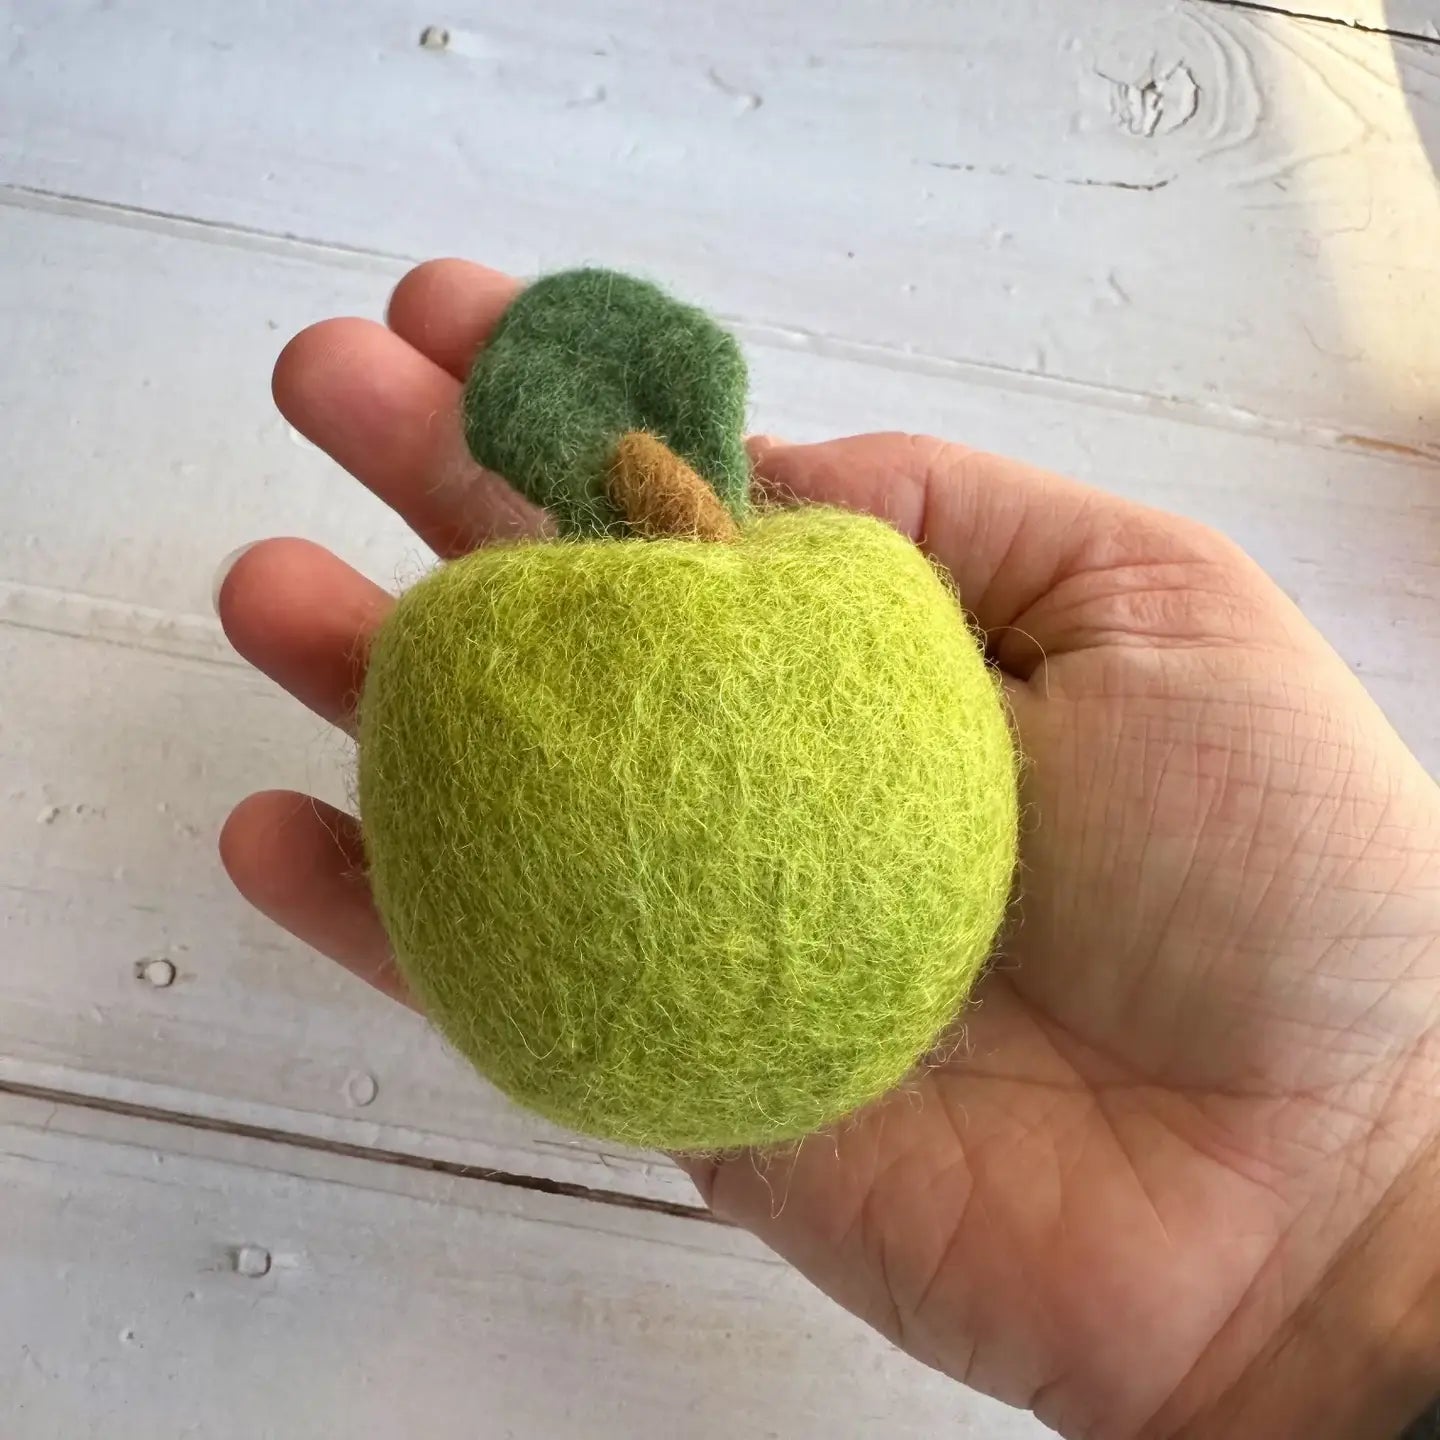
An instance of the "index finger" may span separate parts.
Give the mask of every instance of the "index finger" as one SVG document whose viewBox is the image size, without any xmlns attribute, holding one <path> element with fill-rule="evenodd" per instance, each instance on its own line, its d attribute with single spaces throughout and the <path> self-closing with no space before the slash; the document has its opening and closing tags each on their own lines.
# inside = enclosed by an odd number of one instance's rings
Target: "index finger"
<svg viewBox="0 0 1440 1440">
<path fill-rule="evenodd" d="M 498 271 L 465 260 L 444 258 L 418 264 L 398 282 L 389 302 L 385 319 L 390 329 L 435 364 L 461 382 L 467 378 L 479 349 L 485 344 L 506 309 L 522 288 L 519 281 Z"/>
</svg>

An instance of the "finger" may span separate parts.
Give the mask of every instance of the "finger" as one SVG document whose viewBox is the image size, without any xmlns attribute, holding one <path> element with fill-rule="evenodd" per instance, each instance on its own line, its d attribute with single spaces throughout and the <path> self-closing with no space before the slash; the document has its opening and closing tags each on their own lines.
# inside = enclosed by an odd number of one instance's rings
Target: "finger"
<svg viewBox="0 0 1440 1440">
<path fill-rule="evenodd" d="M 410 1003 L 366 882 L 363 847 L 358 823 L 351 817 L 313 797 L 285 790 L 253 794 L 236 807 L 221 830 L 221 859 L 236 888 L 249 903 L 291 934 L 397 1000 Z"/>
<path fill-rule="evenodd" d="M 1073 622 L 1078 607 L 1051 604 L 1059 587 L 1080 575 L 1126 564 L 1163 566 L 1168 558 L 1189 555 L 1181 539 L 1192 525 L 1024 464 L 927 437 L 877 433 L 812 445 L 768 447 L 756 459 L 757 479 L 772 500 L 829 503 L 868 512 L 887 521 L 913 539 L 952 574 L 962 601 L 987 635 L 996 661 L 1011 674 L 1028 678 L 1045 658 L 1080 643 Z"/>
<path fill-rule="evenodd" d="M 520 537 L 541 530 L 541 513 L 499 477 L 475 464 L 465 445 L 459 412 L 460 382 L 384 326 L 362 319 L 335 319 L 316 324 L 294 337 L 278 358 L 272 383 L 276 404 L 286 419 L 400 514 L 435 553 L 450 559 L 492 539 Z"/>
<path fill-rule="evenodd" d="M 324 548 L 300 539 L 273 539 L 252 546 L 236 559 L 218 589 L 217 608 L 225 633 L 238 653 L 321 717 L 352 731 L 356 704 L 363 682 L 368 642 L 394 603 L 389 595 Z"/>
<path fill-rule="evenodd" d="M 462 260 L 441 258 L 416 266 L 401 279 L 391 297 L 386 318 L 390 329 L 457 380 L 465 381 L 476 355 L 522 287 L 519 282 L 504 273 Z"/>
</svg>

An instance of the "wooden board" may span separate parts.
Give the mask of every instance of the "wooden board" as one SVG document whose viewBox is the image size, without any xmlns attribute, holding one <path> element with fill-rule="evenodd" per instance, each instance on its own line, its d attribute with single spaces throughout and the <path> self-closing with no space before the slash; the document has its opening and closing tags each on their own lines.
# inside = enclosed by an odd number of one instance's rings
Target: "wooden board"
<svg viewBox="0 0 1440 1440">
<path fill-rule="evenodd" d="M 677 25 L 664 0 L 542 1 L 505 10 L 461 0 L 435 19 L 376 0 L 239 8 L 222 0 L 141 0 L 114 8 L 87 0 L 15 0 L 15 40 L 0 66 L 0 182 L 393 255 L 463 252 L 524 273 L 586 258 L 650 270 L 739 321 L 814 351 L 859 345 L 882 364 L 939 356 L 996 372 L 1060 376 L 1106 399 L 1138 396 L 1240 426 L 1256 417 L 1431 451 L 1435 447 L 1433 343 L 1440 203 L 1413 118 L 1440 97 L 1440 51 L 1338 26 L 1192 0 L 1104 0 L 1079 10 L 1037 0 L 999 6 L 784 6 L 745 0 Z"/>
<path fill-rule="evenodd" d="M 32 201 L 0 208 L 0 321 L 27 363 L 0 368 L 0 407 L 25 419 L 10 436 L 13 468 L 0 535 L 0 580 L 11 582 L 10 614 L 24 624 L 86 635 L 119 627 L 127 642 L 227 659 L 208 607 L 215 561 L 232 548 L 265 533 L 300 533 L 327 544 L 388 586 L 414 578 L 427 562 L 421 548 L 389 512 L 289 430 L 269 403 L 268 369 L 283 340 L 299 325 L 328 313 L 379 313 L 398 267 L 370 261 L 338 264 L 330 253 L 173 222 L 138 221 L 103 208 Z M 1252 550 L 1372 685 L 1405 736 L 1433 762 L 1440 760 L 1440 728 L 1412 659 L 1433 647 L 1440 522 L 1433 463 L 1412 455 L 1174 412 L 1144 399 L 1121 403 L 1045 377 L 1000 376 L 981 367 L 813 350 L 763 330 L 749 333 L 754 426 L 802 440 L 876 427 L 927 430 L 1036 462 L 1219 526 Z"/>
<path fill-rule="evenodd" d="M 212 839 L 229 804 L 252 787 L 286 783 L 344 800 L 351 759 L 343 741 L 234 660 L 207 611 L 214 560 L 233 545 L 267 532 L 311 533 L 389 583 L 421 565 L 415 545 L 390 514 L 292 435 L 271 409 L 265 379 L 270 357 L 292 327 L 329 310 L 379 311 L 390 274 L 183 226 L 135 224 L 0 207 L 0 320 L 28 363 L 0 368 L 0 410 L 15 417 L 0 550 L 0 672 L 13 678 L 0 699 L 0 909 L 6 921 L 6 965 L 0 968 L 0 1078 L 352 1145 L 370 1146 L 690 1205 L 689 1183 L 665 1163 L 580 1142 L 515 1111 L 452 1059 L 422 1025 L 277 933 L 238 902 L 219 870 Z M 885 424 L 950 433 L 985 447 L 1020 453 L 1220 525 L 1249 545 L 1357 666 L 1420 754 L 1440 767 L 1440 724 L 1425 656 L 1440 653 L 1440 613 L 1433 602 L 1440 527 L 1432 469 L 1418 462 L 1090 404 L 1087 395 L 922 367 L 907 371 L 760 343 L 751 347 L 759 424 L 800 438 Z M 142 971 L 153 958 L 175 964 L 175 984 L 156 989 Z"/>
<path fill-rule="evenodd" d="M 966 1392 L 885 1345 L 743 1235 L 712 1222 L 663 1217 L 117 1117 L 0 1096 L 0 1184 L 7 1202 L 0 1242 L 0 1385 L 8 1440 L 138 1440 L 194 1434 L 208 1440 L 407 1435 L 472 1440 L 476 1435 L 631 1440 L 638 1435 L 705 1437 L 899 1436 L 1023 1440 L 1049 1433 L 1026 1416 Z"/>
<path fill-rule="evenodd" d="M 697 1204 L 689 1182 L 666 1163 L 582 1143 L 516 1111 L 449 1055 L 423 1023 L 275 931 L 240 901 L 219 868 L 213 836 L 228 804 L 266 778 L 320 791 L 343 803 L 345 763 L 339 741 L 238 665 L 146 647 L 150 635 L 115 624 L 103 641 L 0 625 L 0 670 L 29 683 L 1 703 L 0 792 L 8 796 L 0 832 L 0 914 L 5 915 L 6 963 L 0 983 L 0 1078 L 247 1125 Z M 72 615 L 116 617 L 94 607 Z"/>
<path fill-rule="evenodd" d="M 1398 40 L 1418 39 L 1440 41 L 1440 4 L 1435 0 L 1297 0 L 1292 4 L 1277 4 L 1273 8 L 1300 17 L 1310 16 L 1392 35 Z M 1200 0 L 1200 3 L 1227 4 L 1231 0 Z"/>
<path fill-rule="evenodd" d="M 0 544 L 0 1093 L 0 1170 L 9 1208 L 0 1268 L 0 1377 L 8 1436 L 454 1434 L 1028 1435 L 1037 1428 L 903 1361 L 733 1231 L 661 1211 L 695 1204 L 687 1181 L 662 1161 L 576 1140 L 517 1112 L 450 1058 L 426 1029 L 248 914 L 219 873 L 212 838 L 228 804 L 251 787 L 288 782 L 343 800 L 352 763 L 346 746 L 233 660 L 207 607 L 215 560 L 258 533 L 307 533 L 392 585 L 427 563 L 401 525 L 277 419 L 265 383 L 278 344 L 305 321 L 346 310 L 377 315 L 406 255 L 465 252 L 522 272 L 588 259 L 646 269 L 723 312 L 748 344 L 758 427 L 802 438 L 880 426 L 933 430 L 1043 463 L 1219 525 L 1248 546 L 1341 649 L 1430 767 L 1440 769 L 1436 368 L 1440 47 L 1382 32 L 1434 27 L 1429 0 L 1314 0 L 1315 20 L 1196 0 L 1103 0 L 1080 11 L 1036 0 L 998 7 L 738 4 L 677 23 L 662 0 L 547 0 L 506 10 L 465 0 L 438 15 L 375 0 L 239 8 L 216 0 L 10 0 L 0 32 L 0 409 L 8 419 Z M 503 1185 L 418 1169 L 498 1171 Z M 185 1129 L 136 1117 L 140 1108 L 184 1118 Z"/>
</svg>

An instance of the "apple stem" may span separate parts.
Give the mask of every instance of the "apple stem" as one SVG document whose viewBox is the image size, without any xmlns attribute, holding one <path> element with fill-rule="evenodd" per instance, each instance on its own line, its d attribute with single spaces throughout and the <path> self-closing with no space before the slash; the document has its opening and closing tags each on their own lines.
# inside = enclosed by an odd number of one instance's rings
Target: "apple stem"
<svg viewBox="0 0 1440 1440">
<path fill-rule="evenodd" d="M 739 526 L 713 490 L 695 470 L 655 435 L 640 430 L 623 434 L 615 447 L 608 476 L 609 495 L 634 531 L 645 538 L 683 538 L 722 542 L 739 538 Z"/>
</svg>

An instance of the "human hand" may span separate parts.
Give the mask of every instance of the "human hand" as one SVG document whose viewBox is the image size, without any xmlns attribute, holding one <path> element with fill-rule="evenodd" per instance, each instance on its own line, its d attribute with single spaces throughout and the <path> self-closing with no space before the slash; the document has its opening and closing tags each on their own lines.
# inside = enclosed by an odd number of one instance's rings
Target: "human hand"
<svg viewBox="0 0 1440 1440">
<path fill-rule="evenodd" d="M 883 515 L 948 567 L 1002 669 L 1027 768 L 1018 919 L 947 1057 L 843 1125 L 778 1154 L 682 1160 L 715 1211 L 753 1230 L 830 1294 L 924 1361 L 1036 1414 L 1070 1437 L 1393 1433 L 1426 1397 L 1424 1308 L 1440 1285 L 1429 1225 L 1440 1190 L 1440 898 L 1435 890 L 1440 794 L 1336 656 L 1265 576 L 1228 541 L 1201 527 L 999 459 L 912 436 L 869 436 L 814 446 L 756 445 L 756 473 L 775 494 L 853 506 Z M 416 269 L 396 288 L 387 328 L 361 320 L 330 320 L 298 335 L 276 365 L 275 398 L 286 418 L 397 510 L 442 558 L 541 528 L 541 514 L 468 458 L 456 414 L 463 375 L 516 288 L 496 273 L 448 260 Z M 349 727 L 366 648 L 391 599 L 338 559 L 303 540 L 270 540 L 244 553 L 223 581 L 219 613 L 237 650 L 327 720 Z M 223 859 L 240 892 L 284 927 L 402 1001 L 405 994 L 366 888 L 357 822 L 315 800 L 269 791 L 239 805 L 221 835 Z"/>
</svg>

